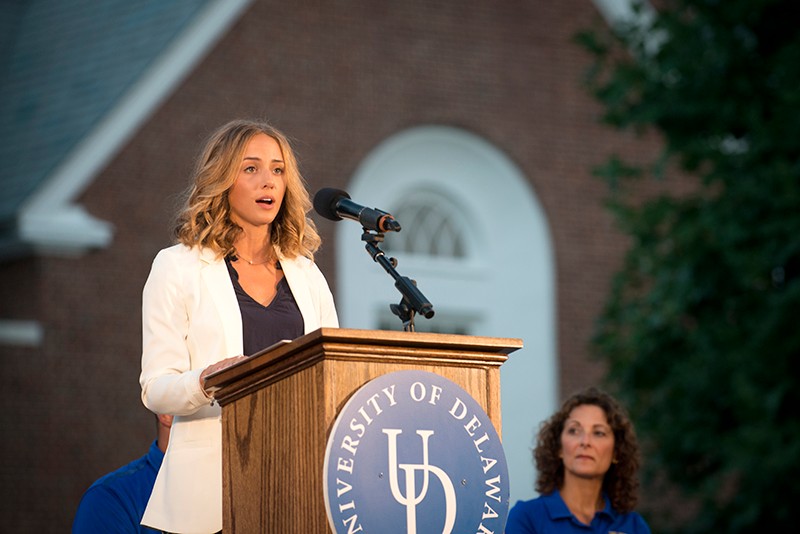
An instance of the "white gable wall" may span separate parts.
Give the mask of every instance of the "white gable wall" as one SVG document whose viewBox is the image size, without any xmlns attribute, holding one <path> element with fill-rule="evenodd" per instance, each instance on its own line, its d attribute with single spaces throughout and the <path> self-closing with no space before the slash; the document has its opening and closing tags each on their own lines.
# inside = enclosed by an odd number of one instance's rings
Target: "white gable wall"
<svg viewBox="0 0 800 534">
<path fill-rule="evenodd" d="M 442 126 L 424 126 L 399 133 L 379 145 L 362 163 L 347 188 L 355 202 L 392 212 L 407 197 L 427 190 L 449 198 L 450 208 L 457 207 L 464 221 L 461 225 L 467 239 L 469 254 L 463 259 L 396 254 L 399 273 L 417 281 L 419 288 L 432 303 L 436 314 L 430 321 L 418 316 L 416 322 L 419 330 L 460 331 L 471 335 L 522 338 L 525 348 L 513 353 L 501 368 L 503 439 L 511 480 L 511 502 L 534 497 L 534 474 L 531 451 L 537 425 L 555 409 L 557 397 L 554 258 L 546 218 L 524 175 L 502 152 L 484 140 L 466 131 Z M 388 306 L 401 298 L 392 278 L 366 253 L 361 238 L 362 228 L 355 222 L 342 220 L 337 228 L 337 306 L 343 327 L 374 329 L 392 320 Z M 399 220 L 407 232 L 415 222 Z M 395 318 L 395 329 L 402 329 L 401 321 Z"/>
</svg>

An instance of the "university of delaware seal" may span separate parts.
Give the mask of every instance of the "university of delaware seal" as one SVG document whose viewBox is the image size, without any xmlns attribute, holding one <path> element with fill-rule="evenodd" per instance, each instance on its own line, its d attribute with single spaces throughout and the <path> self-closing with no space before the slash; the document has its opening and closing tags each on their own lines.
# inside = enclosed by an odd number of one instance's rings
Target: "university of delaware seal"
<svg viewBox="0 0 800 534">
<path fill-rule="evenodd" d="M 367 383 L 350 398 L 336 419 L 327 442 L 324 469 L 324 488 L 326 508 L 331 529 L 338 534 L 401 534 L 502 533 L 507 519 L 509 489 L 507 465 L 500 440 L 489 417 L 476 401 L 458 385 L 434 373 L 412 370 L 386 374 Z"/>
</svg>

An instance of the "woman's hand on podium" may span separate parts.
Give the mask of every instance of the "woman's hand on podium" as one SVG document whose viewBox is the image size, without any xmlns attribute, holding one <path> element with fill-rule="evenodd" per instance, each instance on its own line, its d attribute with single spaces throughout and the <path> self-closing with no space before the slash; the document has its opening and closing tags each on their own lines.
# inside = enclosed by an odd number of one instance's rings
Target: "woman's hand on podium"
<svg viewBox="0 0 800 534">
<path fill-rule="evenodd" d="M 217 362 L 206 367 L 202 372 L 199 378 L 200 386 L 207 397 L 211 398 L 211 396 L 205 388 L 205 378 L 209 375 L 233 365 L 243 360 L 247 359 L 247 357 L 243 355 L 230 357 Z"/>
</svg>

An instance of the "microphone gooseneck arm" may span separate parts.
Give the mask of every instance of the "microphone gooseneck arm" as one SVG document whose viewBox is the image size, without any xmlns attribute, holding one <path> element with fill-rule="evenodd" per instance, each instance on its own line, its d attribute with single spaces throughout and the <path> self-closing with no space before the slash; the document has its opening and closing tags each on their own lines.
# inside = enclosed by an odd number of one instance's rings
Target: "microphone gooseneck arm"
<svg viewBox="0 0 800 534">
<path fill-rule="evenodd" d="M 400 275 L 395 268 L 397 264 L 396 259 L 387 257 L 378 245 L 384 238 L 383 234 L 365 229 L 362 237 L 367 251 L 375 262 L 380 264 L 384 269 L 395 281 L 395 286 L 402 295 L 401 303 L 390 305 L 390 310 L 402 320 L 406 331 L 415 331 L 414 316 L 417 312 L 429 320 L 434 316 L 433 306 L 417 287 L 415 281 L 405 276 Z"/>
</svg>

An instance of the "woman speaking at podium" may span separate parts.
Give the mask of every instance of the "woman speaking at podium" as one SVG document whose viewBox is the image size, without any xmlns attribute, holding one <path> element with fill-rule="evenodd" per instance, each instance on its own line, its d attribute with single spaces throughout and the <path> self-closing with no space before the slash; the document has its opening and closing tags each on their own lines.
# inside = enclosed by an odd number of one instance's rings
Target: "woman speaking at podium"
<svg viewBox="0 0 800 534">
<path fill-rule="evenodd" d="M 339 326 L 330 287 L 312 259 L 321 242 L 313 222 L 306 216 L 312 205 L 287 137 L 266 123 L 239 120 L 224 125 L 210 137 L 198 159 L 185 207 L 179 214 L 175 231 L 178 244 L 158 252 L 143 291 L 143 345 L 141 382 L 143 403 L 150 411 L 175 415 L 169 446 L 143 518 L 144 525 L 169 533 L 213 533 L 222 530 L 221 410 L 204 387 L 205 377 L 281 340 L 293 339 L 322 327 Z"/>
</svg>

